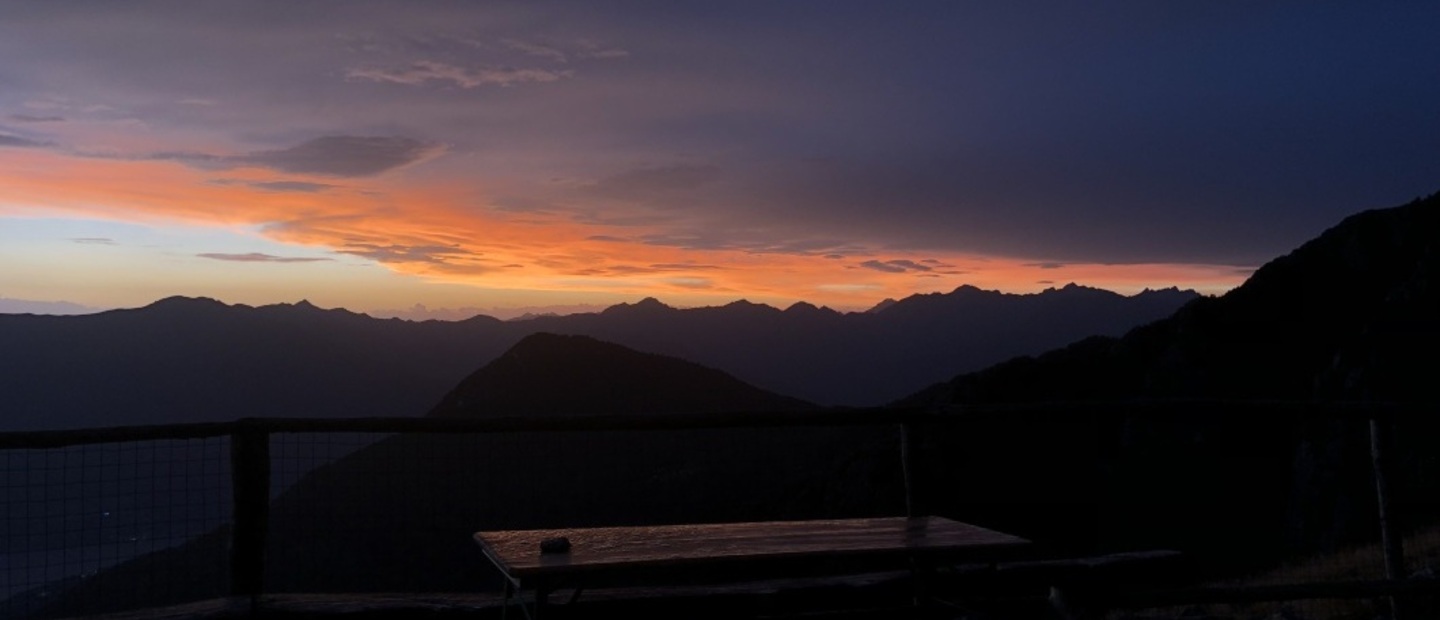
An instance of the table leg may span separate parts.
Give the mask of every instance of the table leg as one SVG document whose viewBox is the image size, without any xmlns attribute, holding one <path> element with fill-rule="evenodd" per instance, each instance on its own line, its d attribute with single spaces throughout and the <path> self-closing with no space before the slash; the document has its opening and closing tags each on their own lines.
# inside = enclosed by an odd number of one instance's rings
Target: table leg
<svg viewBox="0 0 1440 620">
<path fill-rule="evenodd" d="M 536 587 L 534 610 L 531 620 L 539 620 L 545 615 L 544 610 L 547 606 L 549 596 L 554 586 L 547 580 L 538 580 Z"/>
<path fill-rule="evenodd" d="M 512 597 L 515 593 L 515 585 L 508 579 L 506 579 L 503 588 L 502 611 L 501 620 L 508 620 L 508 614 Z"/>
</svg>

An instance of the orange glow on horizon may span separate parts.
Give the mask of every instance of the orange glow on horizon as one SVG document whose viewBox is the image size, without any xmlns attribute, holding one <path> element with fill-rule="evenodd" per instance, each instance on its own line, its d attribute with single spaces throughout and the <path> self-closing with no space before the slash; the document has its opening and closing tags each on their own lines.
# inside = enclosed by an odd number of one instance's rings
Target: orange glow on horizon
<svg viewBox="0 0 1440 620">
<path fill-rule="evenodd" d="M 262 169 L 201 170 L 170 161 L 105 159 L 69 156 L 41 150 L 0 149 L 0 216 L 50 214 L 141 223 L 177 222 L 193 225 L 252 228 L 271 240 L 376 262 L 392 272 L 427 281 L 496 289 L 566 292 L 583 302 L 587 294 L 651 296 L 679 306 L 711 305 L 741 299 L 780 305 L 801 301 L 843 309 L 865 308 L 883 299 L 948 290 L 964 284 L 1008 292 L 1031 292 L 1072 282 L 1127 293 L 1172 285 L 1216 294 L 1239 284 L 1247 274 L 1233 266 L 1153 264 L 1040 264 L 1032 260 L 954 253 L 881 251 L 835 257 L 794 253 L 760 253 L 730 249 L 692 249 L 643 243 L 640 238 L 664 230 L 657 225 L 605 226 L 557 214 L 511 213 L 490 208 L 476 189 L 427 185 L 407 178 L 403 170 L 360 180 L 276 174 Z M 313 191 L 276 191 L 275 183 L 313 184 Z"/>
</svg>

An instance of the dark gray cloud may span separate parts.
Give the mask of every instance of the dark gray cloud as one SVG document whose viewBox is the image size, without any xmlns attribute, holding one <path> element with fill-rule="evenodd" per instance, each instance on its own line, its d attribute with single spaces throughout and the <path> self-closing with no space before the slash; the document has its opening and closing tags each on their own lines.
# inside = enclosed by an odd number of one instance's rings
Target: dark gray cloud
<svg viewBox="0 0 1440 620">
<path fill-rule="evenodd" d="M 1065 263 L 1054 262 L 1041 262 L 1039 263 L 1028 263 L 1027 266 L 1050 270 L 1051 269 L 1060 269 L 1066 267 Z"/>
<path fill-rule="evenodd" d="M 0 147 L 36 148 L 48 146 L 47 143 L 37 141 L 13 135 L 0 133 Z"/>
<path fill-rule="evenodd" d="M 643 244 L 694 250 L 734 250 L 758 254 L 789 254 L 807 256 L 850 256 L 867 253 L 866 249 L 858 243 L 839 239 L 798 236 L 794 238 L 773 234 L 759 234 L 749 229 L 731 229 L 724 226 L 705 227 L 642 235 L 639 240 Z"/>
<path fill-rule="evenodd" d="M 66 119 L 60 116 L 48 115 L 43 116 L 26 114 L 12 114 L 8 117 L 16 122 L 33 123 L 45 123 L 62 122 Z"/>
<path fill-rule="evenodd" d="M 628 50 L 617 48 L 600 48 L 585 49 L 576 53 L 576 56 L 582 58 L 605 59 L 616 59 L 627 58 L 631 55 Z"/>
<path fill-rule="evenodd" d="M 216 185 L 242 185 L 266 191 L 279 192 L 315 193 L 329 190 L 338 186 L 331 184 L 297 181 L 257 181 L 238 179 L 214 179 L 209 182 Z"/>
<path fill-rule="evenodd" d="M 74 238 L 70 239 L 72 242 L 82 244 L 107 245 L 116 245 L 115 239 L 100 237 L 83 237 L 81 238 Z"/>
<path fill-rule="evenodd" d="M 346 74 L 349 79 L 417 86 L 433 83 L 437 83 L 471 89 L 489 85 L 502 87 L 531 82 L 552 82 L 572 77 L 575 71 L 536 68 L 490 67 L 469 67 L 428 60 L 421 60 L 401 68 L 363 67 L 350 69 Z"/>
<path fill-rule="evenodd" d="M 313 139 L 290 148 L 256 153 L 229 159 L 236 163 L 254 164 L 290 173 L 323 175 L 341 177 L 360 177 L 376 175 L 392 169 L 414 163 L 437 152 L 438 145 L 404 137 L 325 136 Z"/>
<path fill-rule="evenodd" d="M 221 170 L 244 166 L 257 166 L 294 174 L 312 174 L 336 177 L 367 177 L 418 162 L 440 151 L 441 145 L 405 137 L 348 136 L 321 136 L 288 148 L 237 155 L 229 155 L 192 151 L 165 151 L 136 156 L 100 152 L 79 154 L 89 157 L 113 159 L 136 159 L 180 162 L 197 168 Z M 265 182 L 249 182 L 221 179 L 221 183 L 238 182 L 273 191 L 318 191 L 330 188 L 327 184 L 287 181 Z"/>
<path fill-rule="evenodd" d="M 890 273 L 919 272 L 929 272 L 934 269 L 930 266 L 921 264 L 911 260 L 901 259 L 882 261 L 872 259 L 860 263 L 860 266 L 869 269 Z"/>
<path fill-rule="evenodd" d="M 268 191 L 285 192 L 314 193 L 325 191 L 336 187 L 335 185 L 319 183 L 296 181 L 276 181 L 272 182 L 257 182 L 251 183 L 252 187 Z"/>
<path fill-rule="evenodd" d="M 720 266 L 714 265 L 681 263 L 657 263 L 646 265 L 634 265 L 622 264 L 599 267 L 591 267 L 576 271 L 574 275 L 595 276 L 620 275 L 624 276 L 633 275 L 643 275 L 663 273 L 704 271 L 722 270 Z"/>
<path fill-rule="evenodd" d="M 447 265 L 458 259 L 478 259 L 482 254 L 464 249 L 458 246 L 434 245 L 416 245 L 390 244 L 386 245 L 367 243 L 349 243 L 337 251 L 345 254 L 358 256 L 384 263 L 424 263 L 434 265 Z M 467 271 L 479 271 L 490 268 L 468 264 L 463 267 Z"/>
<path fill-rule="evenodd" d="M 329 261 L 334 259 L 318 257 L 285 257 L 255 252 L 250 253 L 201 253 L 196 256 L 216 260 L 238 262 L 279 263 L 299 263 Z"/>
</svg>

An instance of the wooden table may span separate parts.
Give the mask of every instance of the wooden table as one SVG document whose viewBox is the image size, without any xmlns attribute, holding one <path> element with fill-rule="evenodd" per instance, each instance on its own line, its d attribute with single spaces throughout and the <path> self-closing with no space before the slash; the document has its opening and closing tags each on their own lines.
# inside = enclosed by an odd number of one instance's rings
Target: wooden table
<svg viewBox="0 0 1440 620">
<path fill-rule="evenodd" d="M 701 581 L 731 576 L 760 575 L 807 576 L 921 567 L 950 562 L 992 562 L 1007 558 L 1031 544 L 1025 539 L 940 517 L 930 516 L 827 520 L 788 521 L 539 530 L 484 531 L 473 534 L 484 554 L 505 576 L 507 608 L 512 596 L 532 588 L 535 593 L 534 616 L 541 614 L 552 591 L 563 578 L 582 584 L 597 577 L 612 582 L 650 583 L 658 574 L 673 578 L 683 576 Z M 572 543 L 568 553 L 540 553 L 540 541 L 563 536 Z"/>
</svg>

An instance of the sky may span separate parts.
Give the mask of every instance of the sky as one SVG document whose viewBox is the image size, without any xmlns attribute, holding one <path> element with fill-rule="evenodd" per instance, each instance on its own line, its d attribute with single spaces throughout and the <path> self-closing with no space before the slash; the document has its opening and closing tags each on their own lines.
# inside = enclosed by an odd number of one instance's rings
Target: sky
<svg viewBox="0 0 1440 620">
<path fill-rule="evenodd" d="M 113 2 L 0 2 L 0 300 L 63 311 L 138 306 L 175 294 L 257 305 L 301 300 L 376 314 L 413 316 L 593 308 L 652 296 L 675 306 L 719 305 L 740 299 L 783 307 L 798 301 L 861 310 L 882 300 L 970 285 L 1022 294 L 1072 282 L 1127 293 L 1172 286 L 1219 294 L 1239 284 L 1253 269 L 1361 210 L 1397 205 L 1440 189 L 1440 2 L 852 2 L 846 1 L 616 2 Z"/>
</svg>

